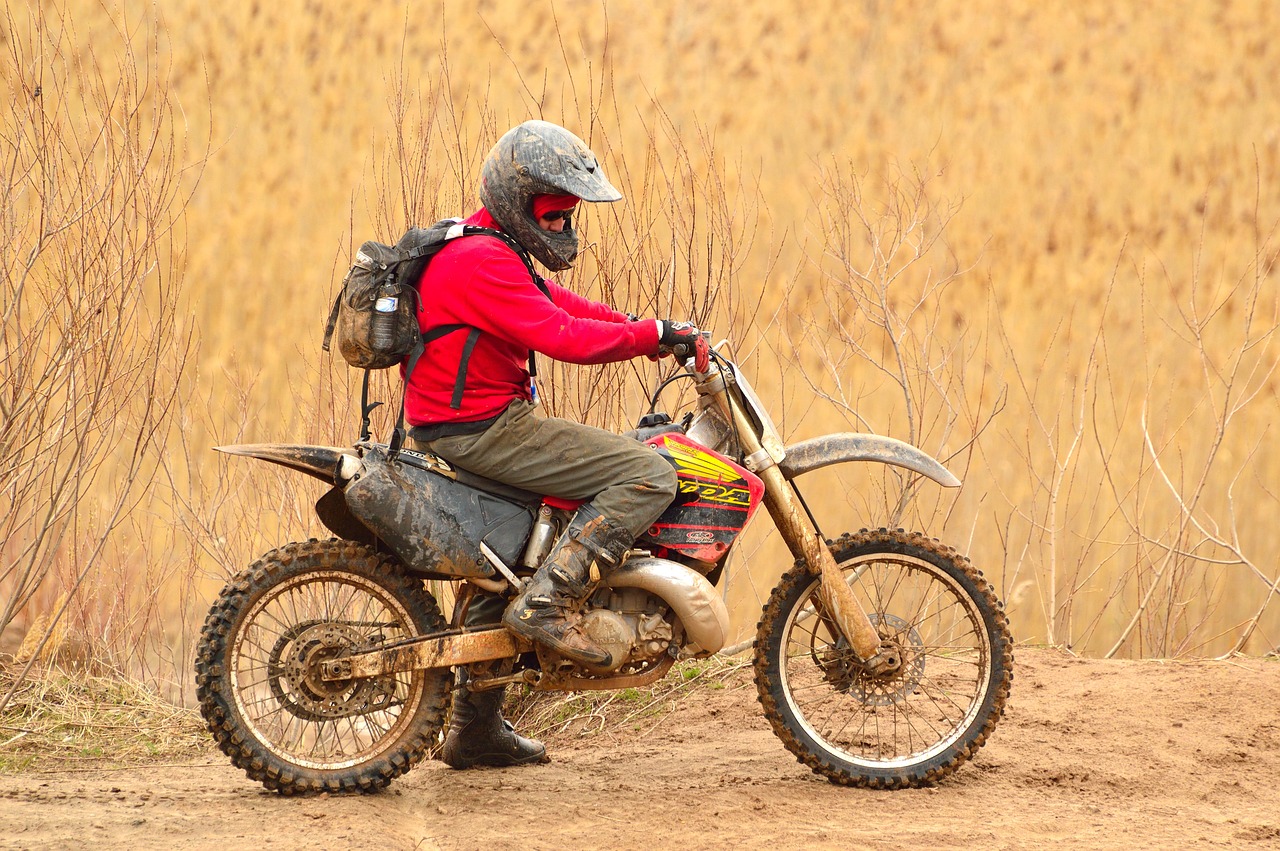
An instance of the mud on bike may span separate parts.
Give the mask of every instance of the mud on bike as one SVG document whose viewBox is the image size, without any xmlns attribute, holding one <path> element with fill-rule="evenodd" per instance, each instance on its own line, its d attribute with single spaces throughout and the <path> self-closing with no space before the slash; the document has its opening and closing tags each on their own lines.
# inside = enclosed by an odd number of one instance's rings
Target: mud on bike
<svg viewBox="0 0 1280 851">
<path fill-rule="evenodd" d="M 698 408 L 679 421 L 650 412 L 631 434 L 674 465 L 680 494 L 618 566 L 603 574 L 580 610 L 583 632 L 612 656 L 607 668 L 575 664 L 498 626 L 468 627 L 465 614 L 477 589 L 512 597 L 549 551 L 579 504 L 519 490 L 454 468 L 438 457 L 406 448 L 397 429 L 385 445 L 369 437 L 367 404 L 361 439 L 350 448 L 278 444 L 223 446 L 219 450 L 282 465 L 330 484 L 315 510 L 335 539 L 290 543 L 266 554 L 229 581 L 212 606 L 202 631 L 196 666 L 200 709 L 220 748 L 252 779 L 282 793 L 376 790 L 410 769 L 440 740 L 457 666 L 473 666 L 472 691 L 520 682 L 539 692 L 638 688 L 662 678 L 677 660 L 704 658 L 726 647 L 730 617 L 716 584 L 743 528 L 763 505 L 794 558 L 762 608 L 754 644 L 754 678 L 765 715 L 784 745 L 803 763 L 836 784 L 882 788 L 922 786 L 952 773 L 984 744 L 1003 713 L 1012 680 L 1012 642 L 1003 608 L 984 576 L 955 550 L 922 534 L 881 528 L 825 537 L 796 483 L 806 473 L 849 461 L 891 464 L 950 488 L 961 484 L 941 463 L 907 443 L 871 434 L 834 433 L 785 446 L 764 406 L 736 364 L 714 352 L 707 373 L 695 373 L 691 358 L 680 375 L 694 380 Z M 455 603 L 447 620 L 427 582 L 456 582 Z"/>
</svg>

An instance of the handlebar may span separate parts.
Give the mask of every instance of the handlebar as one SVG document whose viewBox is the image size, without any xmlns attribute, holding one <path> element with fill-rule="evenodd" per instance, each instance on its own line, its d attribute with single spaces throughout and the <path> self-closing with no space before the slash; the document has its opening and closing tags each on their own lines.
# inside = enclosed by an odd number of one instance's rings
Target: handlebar
<svg viewBox="0 0 1280 851">
<path fill-rule="evenodd" d="M 688 361 L 696 355 L 696 350 L 694 344 L 680 343 L 671 348 L 672 356 L 683 366 L 688 367 Z M 700 330 L 699 334 L 709 353 L 710 351 L 711 332 Z M 710 374 L 711 369 L 709 360 L 707 372 L 698 372 L 694 369 L 689 370 L 695 375 L 702 377 Z"/>
</svg>

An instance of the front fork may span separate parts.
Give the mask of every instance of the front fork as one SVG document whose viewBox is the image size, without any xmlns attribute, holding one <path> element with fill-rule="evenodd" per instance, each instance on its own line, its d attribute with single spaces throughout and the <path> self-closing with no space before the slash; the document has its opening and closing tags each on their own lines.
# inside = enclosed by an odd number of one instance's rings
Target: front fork
<svg viewBox="0 0 1280 851">
<path fill-rule="evenodd" d="M 793 556 L 804 561 L 811 571 L 821 576 L 819 594 L 821 602 L 844 639 L 848 642 L 866 671 L 873 675 L 890 673 L 901 667 L 901 655 L 896 645 L 882 639 L 854 594 L 811 518 L 802 508 L 795 490 L 761 444 L 755 427 L 729 397 L 727 388 L 712 393 L 720 409 L 733 423 L 745 457 L 749 459 L 764 459 L 755 471 L 765 483 L 765 504 Z"/>
</svg>

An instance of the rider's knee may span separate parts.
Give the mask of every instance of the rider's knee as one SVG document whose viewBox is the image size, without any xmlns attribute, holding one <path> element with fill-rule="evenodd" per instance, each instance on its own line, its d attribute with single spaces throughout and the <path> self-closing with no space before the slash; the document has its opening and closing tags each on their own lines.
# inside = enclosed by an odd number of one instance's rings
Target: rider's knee
<svg viewBox="0 0 1280 851">
<path fill-rule="evenodd" d="M 652 456 L 653 463 L 652 467 L 653 471 L 650 481 L 653 488 L 664 496 L 668 503 L 675 498 L 678 488 L 678 477 L 674 467 L 663 458 L 655 452 Z"/>
</svg>

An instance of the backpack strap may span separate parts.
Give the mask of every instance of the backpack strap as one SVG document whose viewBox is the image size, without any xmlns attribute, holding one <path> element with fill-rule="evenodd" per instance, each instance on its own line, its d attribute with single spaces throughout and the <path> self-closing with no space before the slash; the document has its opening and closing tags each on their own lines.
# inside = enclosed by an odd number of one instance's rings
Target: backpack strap
<svg viewBox="0 0 1280 851">
<path fill-rule="evenodd" d="M 369 391 L 371 370 L 365 368 L 362 382 L 361 399 L 361 408 L 362 422 L 360 434 L 360 440 L 364 442 L 371 439 L 371 412 L 383 402 L 369 403 Z"/>
<path fill-rule="evenodd" d="M 448 334 L 466 328 L 471 329 L 463 346 L 450 407 L 456 410 L 460 410 L 469 361 L 480 335 L 480 329 L 462 324 L 441 325 L 423 333 L 421 341 L 411 354 L 405 376 L 406 386 L 413 369 L 427 344 Z M 537 274 L 530 256 L 516 240 L 505 233 L 496 229 L 467 225 L 455 221 L 446 234 L 446 241 L 466 236 L 488 236 L 499 239 L 511 248 L 523 262 L 534 284 L 551 301 L 551 294 L 545 280 Z M 531 376 L 536 376 L 536 366 L 534 353 L 531 349 L 528 362 L 528 370 Z M 401 423 L 403 426 L 403 404 Z"/>
<path fill-rule="evenodd" d="M 456 409 L 460 408 L 467 365 L 473 348 L 480 333 L 479 329 L 462 324 L 451 324 L 437 327 L 421 335 L 408 358 L 405 375 L 405 389 L 394 435 L 398 437 L 404 432 L 406 402 L 409 377 L 425 350 L 426 344 L 456 331 L 471 328 L 462 356 L 451 403 L 451 407 Z M 366 371 L 366 389 L 368 378 L 368 371 Z"/>
<path fill-rule="evenodd" d="M 451 400 L 450 407 L 456 410 L 460 409 L 464 390 L 465 378 L 470 358 L 481 333 L 479 328 L 472 328 L 467 337 L 461 354 L 458 373 L 453 394 Z"/>
<path fill-rule="evenodd" d="M 340 287 L 337 295 L 333 303 L 330 314 L 326 323 L 322 345 L 322 350 L 326 352 L 330 351 L 331 343 L 338 319 L 342 297 L 345 289 L 345 283 L 344 286 Z"/>
</svg>

